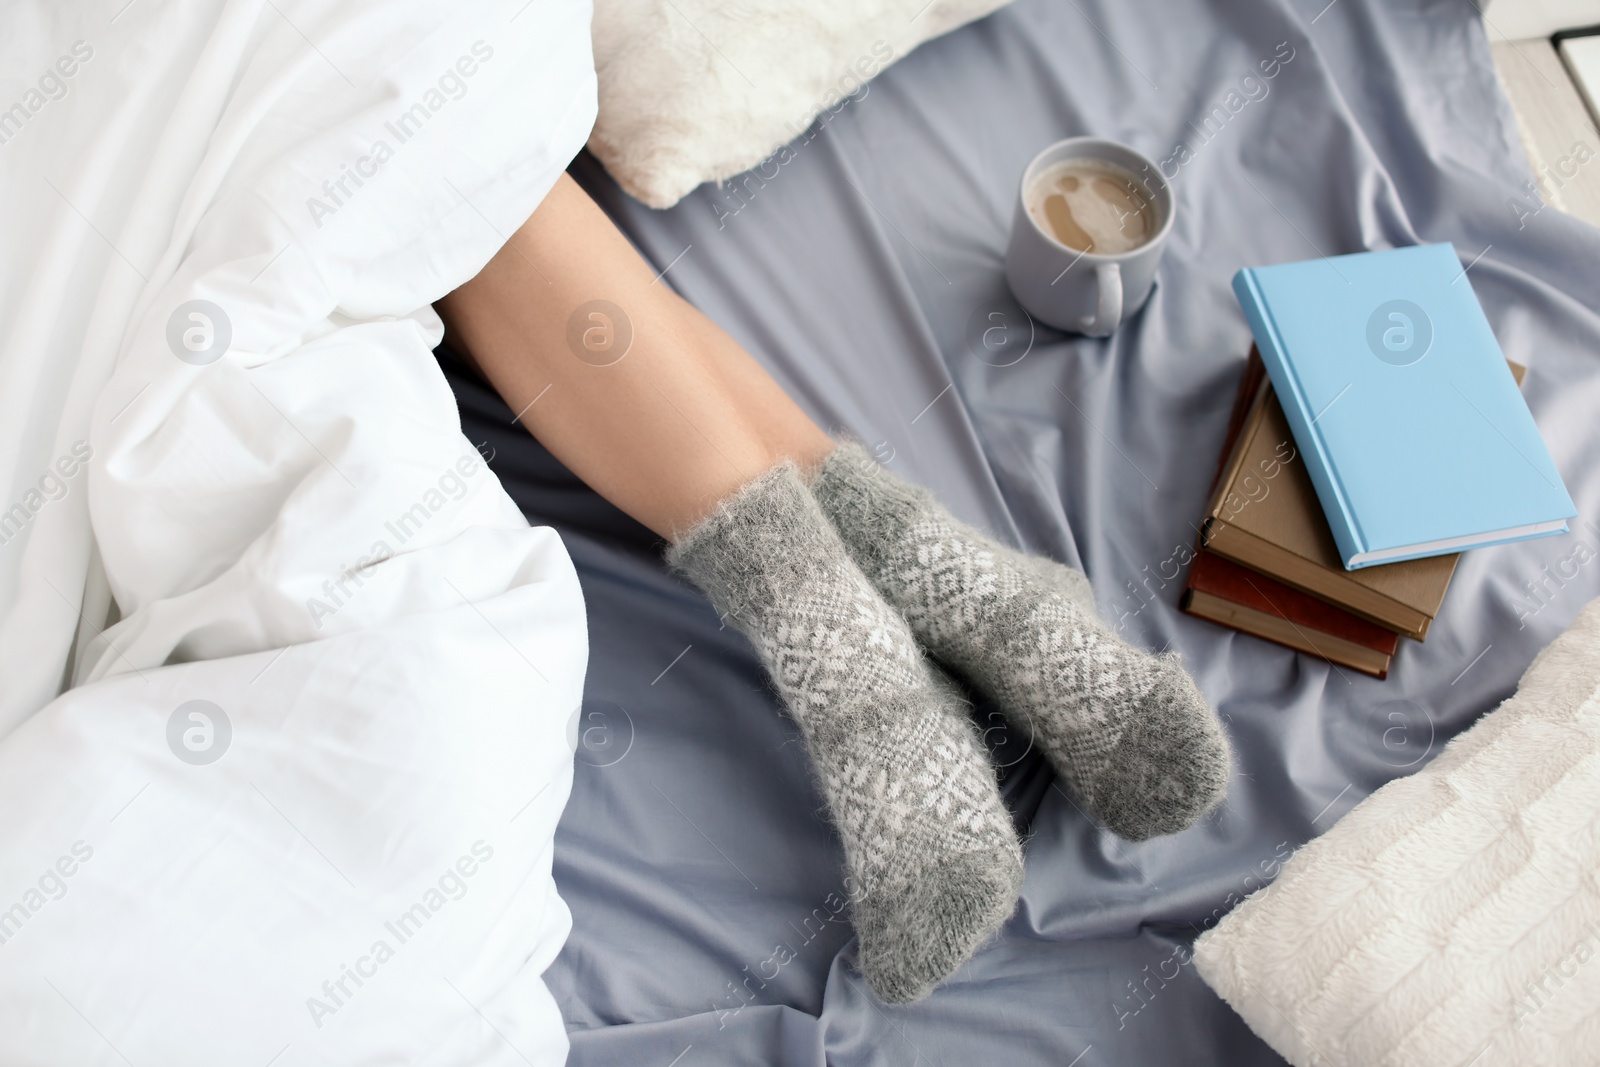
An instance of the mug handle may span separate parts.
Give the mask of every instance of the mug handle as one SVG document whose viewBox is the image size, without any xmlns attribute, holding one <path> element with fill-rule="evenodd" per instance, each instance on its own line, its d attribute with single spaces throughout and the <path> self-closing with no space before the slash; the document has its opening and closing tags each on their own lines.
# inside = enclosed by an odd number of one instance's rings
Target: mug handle
<svg viewBox="0 0 1600 1067">
<path fill-rule="evenodd" d="M 1120 322 L 1123 308 L 1123 288 L 1119 265 L 1113 262 L 1100 265 L 1097 269 L 1097 305 L 1094 315 L 1081 320 L 1083 332 L 1091 336 L 1109 336 Z"/>
</svg>

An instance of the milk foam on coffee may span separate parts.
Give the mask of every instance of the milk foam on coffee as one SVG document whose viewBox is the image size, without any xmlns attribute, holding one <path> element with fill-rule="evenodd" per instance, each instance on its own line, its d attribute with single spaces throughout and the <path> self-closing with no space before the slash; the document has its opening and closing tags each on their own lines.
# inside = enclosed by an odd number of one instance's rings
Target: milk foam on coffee
<svg viewBox="0 0 1600 1067">
<path fill-rule="evenodd" d="M 1131 173 L 1107 161 L 1092 159 L 1070 159 L 1049 167 L 1035 179 L 1028 191 L 1027 209 L 1043 230 L 1061 243 L 1077 251 L 1112 255 L 1135 249 L 1155 236 L 1159 224 L 1153 204 Z"/>
</svg>

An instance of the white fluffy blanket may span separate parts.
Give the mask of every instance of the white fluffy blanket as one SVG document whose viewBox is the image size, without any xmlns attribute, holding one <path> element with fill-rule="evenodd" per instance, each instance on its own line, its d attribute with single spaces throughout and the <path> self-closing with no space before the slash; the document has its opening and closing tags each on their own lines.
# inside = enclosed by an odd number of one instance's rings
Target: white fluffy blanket
<svg viewBox="0 0 1600 1067">
<path fill-rule="evenodd" d="M 1454 741 L 1423 771 L 1382 787 L 1289 861 L 1276 883 L 1249 898 L 1196 943 L 1194 957 L 1201 975 L 1276 1049 L 1298 1067 L 1595 1063 L 1600 1055 L 1600 704 L 1600 601 L 1596 601 L 1529 667 L 1515 695 Z"/>
<path fill-rule="evenodd" d="M 588 146 L 627 192 L 653 208 L 670 207 L 701 183 L 726 179 L 750 169 L 805 132 L 820 114 L 834 112 L 867 94 L 871 78 L 920 44 L 1001 7 L 1006 0 L 721 0 L 597 0 L 594 23 L 594 51 L 599 80 L 600 114 Z"/>
<path fill-rule="evenodd" d="M 429 351 L 441 334 L 429 302 L 473 275 L 535 207 L 588 134 L 596 108 L 586 3 L 224 0 L 95 3 L 28 0 L 0 13 L 0 322 L 0 424 L 7 489 L 0 521 L 0 1060 L 10 1067 L 104 1064 L 545 1064 L 565 1059 L 562 1021 L 540 978 L 570 924 L 549 873 L 554 830 L 571 781 L 571 739 L 588 654 L 581 599 L 571 564 L 553 531 L 529 528 L 462 432 L 452 396 Z M 101 633 L 112 596 L 122 619 Z"/>
</svg>

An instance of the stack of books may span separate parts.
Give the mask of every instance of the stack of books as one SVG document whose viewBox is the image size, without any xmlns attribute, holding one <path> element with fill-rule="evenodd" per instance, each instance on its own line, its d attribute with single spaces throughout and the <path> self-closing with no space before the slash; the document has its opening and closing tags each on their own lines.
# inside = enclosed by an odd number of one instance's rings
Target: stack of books
<svg viewBox="0 0 1600 1067">
<path fill-rule="evenodd" d="M 1462 549 L 1566 532 L 1566 520 L 1576 513 L 1519 392 L 1524 369 L 1504 359 L 1450 245 L 1435 245 L 1242 271 L 1234 284 L 1257 341 L 1244 371 L 1180 607 L 1191 614 L 1384 679 L 1403 637 L 1423 641 L 1441 607 Z"/>
</svg>

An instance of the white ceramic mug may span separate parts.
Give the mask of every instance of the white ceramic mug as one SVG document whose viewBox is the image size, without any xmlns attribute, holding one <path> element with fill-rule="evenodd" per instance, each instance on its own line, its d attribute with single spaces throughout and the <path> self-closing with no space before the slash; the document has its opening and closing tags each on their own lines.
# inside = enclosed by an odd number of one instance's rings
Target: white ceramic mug
<svg viewBox="0 0 1600 1067">
<path fill-rule="evenodd" d="M 1058 141 L 1037 154 L 1021 176 L 1005 267 L 1007 280 L 1018 301 L 1036 319 L 1061 330 L 1105 337 L 1141 307 L 1149 295 L 1166 240 L 1173 223 L 1175 203 L 1170 186 L 1155 163 L 1133 149 L 1114 141 L 1086 136 Z M 1049 167 L 1073 159 L 1108 162 L 1129 172 L 1155 211 L 1155 232 L 1147 242 L 1127 251 L 1110 255 L 1084 252 L 1066 246 L 1045 230 L 1028 209 L 1027 194 L 1035 179 Z"/>
</svg>

